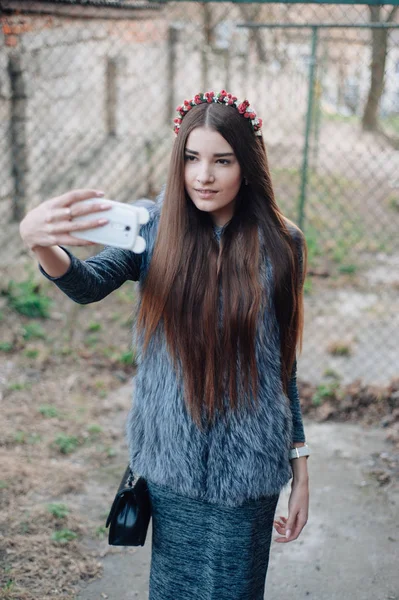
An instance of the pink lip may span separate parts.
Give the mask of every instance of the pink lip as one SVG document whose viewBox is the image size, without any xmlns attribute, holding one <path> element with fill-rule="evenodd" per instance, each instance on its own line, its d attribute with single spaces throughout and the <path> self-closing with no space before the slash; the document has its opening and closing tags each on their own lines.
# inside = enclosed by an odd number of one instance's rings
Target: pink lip
<svg viewBox="0 0 399 600">
<path fill-rule="evenodd" d="M 195 191 L 200 194 L 207 195 L 214 194 L 218 192 L 216 190 L 204 189 L 196 189 Z"/>
</svg>

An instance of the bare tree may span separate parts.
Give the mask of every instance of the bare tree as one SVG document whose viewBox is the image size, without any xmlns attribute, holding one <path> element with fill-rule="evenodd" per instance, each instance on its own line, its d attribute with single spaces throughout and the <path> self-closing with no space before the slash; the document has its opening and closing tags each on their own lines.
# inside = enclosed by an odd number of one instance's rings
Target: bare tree
<svg viewBox="0 0 399 600">
<path fill-rule="evenodd" d="M 201 48 L 201 79 L 202 89 L 206 91 L 208 84 L 209 58 L 209 53 L 214 40 L 214 34 L 215 24 L 213 23 L 212 6 L 206 2 L 202 2 L 202 25 L 204 36 L 204 43 Z"/>
<path fill-rule="evenodd" d="M 267 62 L 267 55 L 266 50 L 264 45 L 264 41 L 260 29 L 249 29 L 250 40 L 254 43 L 259 61 L 263 62 Z M 261 4 L 249 5 L 240 4 L 239 7 L 244 19 L 248 22 L 255 22 L 258 20 L 261 13 L 262 6 Z"/>
<path fill-rule="evenodd" d="M 366 105 L 362 120 L 362 124 L 363 130 L 370 131 L 379 131 L 378 114 L 378 109 L 384 86 L 384 77 L 387 53 L 388 35 L 389 30 L 385 28 L 374 28 L 372 31 L 372 47 L 371 80 L 370 87 Z M 381 22 L 381 6 L 369 6 L 370 16 L 371 23 Z M 386 23 L 393 22 L 399 7 L 395 5 L 391 10 L 386 20 Z"/>
</svg>

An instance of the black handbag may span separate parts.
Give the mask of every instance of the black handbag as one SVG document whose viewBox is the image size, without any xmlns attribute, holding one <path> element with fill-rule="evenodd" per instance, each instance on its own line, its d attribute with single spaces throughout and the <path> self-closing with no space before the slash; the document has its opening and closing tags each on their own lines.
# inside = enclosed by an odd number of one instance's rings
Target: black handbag
<svg viewBox="0 0 399 600">
<path fill-rule="evenodd" d="M 108 539 L 109 545 L 122 546 L 143 546 L 145 542 L 148 527 L 151 516 L 151 506 L 149 493 L 146 481 L 141 477 L 136 478 L 128 465 L 119 487 L 106 522 L 106 527 L 110 526 Z"/>
</svg>

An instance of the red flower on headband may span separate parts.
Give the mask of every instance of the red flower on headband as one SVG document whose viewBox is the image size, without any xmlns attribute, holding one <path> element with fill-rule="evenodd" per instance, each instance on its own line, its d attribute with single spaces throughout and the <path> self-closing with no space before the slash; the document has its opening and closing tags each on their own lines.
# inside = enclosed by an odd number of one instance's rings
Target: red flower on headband
<svg viewBox="0 0 399 600">
<path fill-rule="evenodd" d="M 244 100 L 243 102 L 239 104 L 237 108 L 240 114 L 242 114 L 246 113 L 246 109 L 247 109 L 249 105 L 249 101 L 248 100 Z"/>
<path fill-rule="evenodd" d="M 248 100 L 238 103 L 237 97 L 231 94 L 226 92 L 226 90 L 221 90 L 217 95 L 212 91 L 196 94 L 192 100 L 184 100 L 183 104 L 178 106 L 176 110 L 178 115 L 174 120 L 174 129 L 175 133 L 178 133 L 184 116 L 194 107 L 203 103 L 210 103 L 214 102 L 235 107 L 242 116 L 250 121 L 252 128 L 256 136 L 261 136 L 262 134 L 260 130 L 262 126 L 262 120 L 257 118 L 255 111 L 251 108 Z"/>
<path fill-rule="evenodd" d="M 211 91 L 205 93 L 204 96 L 206 99 L 208 103 L 210 103 L 212 102 L 215 95 L 213 91 Z"/>
</svg>

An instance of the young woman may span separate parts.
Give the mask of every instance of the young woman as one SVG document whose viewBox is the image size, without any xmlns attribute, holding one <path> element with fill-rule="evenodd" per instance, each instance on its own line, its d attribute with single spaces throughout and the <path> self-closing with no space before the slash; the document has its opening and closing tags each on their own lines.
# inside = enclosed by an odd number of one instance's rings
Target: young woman
<svg viewBox="0 0 399 600">
<path fill-rule="evenodd" d="M 138 364 L 133 402 L 127 425 L 132 469 L 148 480 L 153 512 L 153 535 L 150 586 L 150 600 L 263 600 L 273 522 L 282 544 L 297 539 L 307 520 L 309 500 L 306 445 L 296 382 L 296 348 L 301 349 L 303 324 L 303 289 L 307 253 L 303 233 L 281 213 L 275 201 L 262 134 L 262 123 L 248 104 L 224 92 L 199 94 L 179 107 L 168 178 L 161 205 L 156 206 L 140 233 L 148 244 L 142 255 L 110 247 L 83 262 L 60 245 L 76 246 L 89 244 L 70 235 L 73 230 L 102 226 L 104 220 L 77 222 L 70 218 L 98 210 L 102 202 L 88 208 L 80 201 L 103 193 L 92 190 L 77 190 L 44 202 L 26 215 L 20 226 L 21 237 L 38 257 L 42 273 L 76 302 L 97 302 L 128 280 L 139 280 L 141 295 L 137 324 Z M 280 492 L 292 477 L 288 517 L 273 518 Z"/>
</svg>

